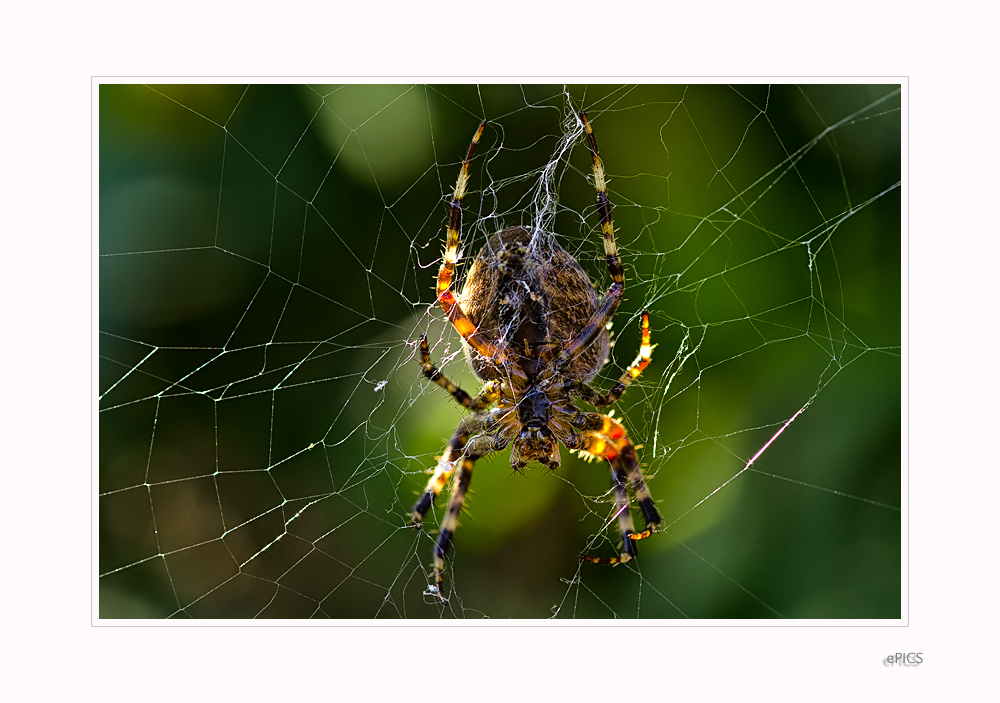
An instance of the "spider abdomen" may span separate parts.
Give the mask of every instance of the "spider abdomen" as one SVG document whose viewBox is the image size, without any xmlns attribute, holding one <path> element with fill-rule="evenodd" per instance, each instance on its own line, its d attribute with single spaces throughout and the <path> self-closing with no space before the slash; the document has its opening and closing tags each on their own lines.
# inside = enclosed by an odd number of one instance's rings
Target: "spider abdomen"
<svg viewBox="0 0 1000 703">
<path fill-rule="evenodd" d="M 498 347 L 509 351 L 508 358 L 516 361 L 528 378 L 533 378 L 540 367 L 542 353 L 547 349 L 555 351 L 578 335 L 597 310 L 600 299 L 590 279 L 573 257 L 548 234 L 543 233 L 533 236 L 531 230 L 521 227 L 511 227 L 493 234 L 480 251 L 467 274 L 459 305 L 482 335 Z M 564 375 L 588 382 L 597 375 L 608 356 L 609 334 L 602 329 L 595 339 L 567 364 Z M 505 377 L 507 373 L 466 345 L 466 352 L 471 366 L 481 379 L 490 380 Z"/>
</svg>

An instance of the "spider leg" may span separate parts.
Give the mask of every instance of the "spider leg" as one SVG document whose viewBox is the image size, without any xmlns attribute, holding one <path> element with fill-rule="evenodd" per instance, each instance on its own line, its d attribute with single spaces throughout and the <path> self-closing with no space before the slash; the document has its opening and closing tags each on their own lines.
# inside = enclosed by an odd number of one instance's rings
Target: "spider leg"
<svg viewBox="0 0 1000 703">
<path fill-rule="evenodd" d="M 615 510 L 618 516 L 619 528 L 620 532 L 623 536 L 622 553 L 615 557 L 594 557 L 583 554 L 580 555 L 582 559 L 595 563 L 613 565 L 626 562 L 637 556 L 638 552 L 635 542 L 631 537 L 635 534 L 634 524 L 629 507 L 627 487 L 627 478 L 624 470 L 617 461 L 611 464 L 612 488 L 615 494 Z"/>
<path fill-rule="evenodd" d="M 442 574 L 445 568 L 445 559 L 458 524 L 458 519 L 470 484 L 474 463 L 481 455 L 469 451 L 462 459 L 455 481 L 455 486 L 450 495 L 446 514 L 442 521 L 434 551 L 434 569 L 437 592 L 443 602 L 448 602 L 444 595 Z"/>
<path fill-rule="evenodd" d="M 588 345 L 606 326 L 621 302 L 624 291 L 624 269 L 617 250 L 603 163 L 600 159 L 595 136 L 586 114 L 581 110 L 580 115 L 584 125 L 591 154 L 595 186 L 597 193 L 597 206 L 600 214 L 602 234 L 608 269 L 612 279 L 612 284 L 604 295 L 596 311 L 574 340 L 564 347 L 557 360 L 557 366 L 561 366 L 574 356 L 580 349 Z"/>
<path fill-rule="evenodd" d="M 495 401 L 499 396 L 499 390 L 500 382 L 495 380 L 485 384 L 478 395 L 474 398 L 443 375 L 431 360 L 425 334 L 421 335 L 420 342 L 421 365 L 424 376 L 435 383 L 449 393 L 457 403 L 475 412 L 483 410 Z"/>
<path fill-rule="evenodd" d="M 637 555 L 636 542 L 655 533 L 662 520 L 654 504 L 641 472 L 635 448 L 629 439 L 623 426 L 611 418 L 595 413 L 581 414 L 590 428 L 601 422 L 601 429 L 592 429 L 583 434 L 581 452 L 606 459 L 611 465 L 616 510 L 623 541 L 621 554 L 616 557 L 602 558 L 580 555 L 583 559 L 596 563 L 615 565 L 626 562 Z M 631 516 L 626 481 L 630 484 L 645 521 L 645 530 L 637 533 Z"/>
<path fill-rule="evenodd" d="M 463 421 L 456 430 L 424 491 L 412 511 L 413 526 L 420 530 L 424 517 L 445 485 L 453 477 L 454 482 L 445 516 L 442 520 L 434 552 L 434 567 L 437 592 L 443 602 L 447 602 L 442 592 L 442 573 L 445 567 L 444 560 L 458 524 L 458 518 L 467 493 L 475 461 L 494 450 L 494 437 L 484 434 L 469 438 L 472 433 L 480 431 L 491 419 L 488 413 L 479 413 Z"/>
<path fill-rule="evenodd" d="M 648 311 L 644 311 L 642 317 L 642 339 L 639 353 L 630 366 L 626 369 L 613 387 L 607 393 L 602 393 L 577 380 L 569 380 L 566 385 L 566 391 L 575 395 L 594 407 L 602 408 L 612 404 L 618 400 L 632 381 L 637 378 L 650 362 L 653 346 L 650 345 L 650 336 L 648 318 Z"/>
<path fill-rule="evenodd" d="M 411 512 L 413 527 L 420 529 L 424 517 L 452 475 L 455 468 L 455 463 L 462 455 L 472 433 L 480 430 L 483 424 L 488 422 L 489 414 L 477 414 L 463 420 L 455 431 L 424 490 Z"/>
<path fill-rule="evenodd" d="M 438 276 L 437 289 L 437 299 L 448 318 L 459 333 L 479 354 L 496 362 L 502 362 L 505 357 L 499 348 L 480 334 L 476 326 L 463 311 L 451 289 L 460 244 L 462 223 L 462 200 L 465 194 L 469 178 L 469 166 L 475 150 L 485 127 L 485 122 L 480 125 L 473 138 L 457 179 L 450 208 L 446 247 Z"/>
<path fill-rule="evenodd" d="M 614 283 L 623 284 L 624 270 L 617 252 L 610 210 L 610 202 L 608 196 L 604 168 L 600 158 L 595 136 L 585 113 L 581 110 L 580 114 L 587 134 L 588 146 L 591 153 L 598 207 L 600 214 L 603 239 L 609 272 Z"/>
</svg>

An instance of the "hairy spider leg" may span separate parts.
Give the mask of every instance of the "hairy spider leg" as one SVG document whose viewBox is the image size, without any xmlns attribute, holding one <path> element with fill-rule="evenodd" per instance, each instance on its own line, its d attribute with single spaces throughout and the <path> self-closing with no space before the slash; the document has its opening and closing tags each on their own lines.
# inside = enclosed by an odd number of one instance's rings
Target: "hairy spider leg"
<svg viewBox="0 0 1000 703">
<path fill-rule="evenodd" d="M 483 430 L 484 427 L 492 422 L 491 414 L 480 412 L 463 419 L 455 431 L 424 490 L 414 507 L 412 513 L 413 527 L 420 529 L 422 520 L 452 475 L 457 461 L 464 455 L 469 456 L 468 446 L 470 436 Z M 486 451 L 480 451 L 480 455 L 488 453 L 493 438 L 488 435 L 476 435 L 471 444 L 478 451 L 485 439 Z"/>
<path fill-rule="evenodd" d="M 420 348 L 422 371 L 424 376 L 448 392 L 457 403 L 475 412 L 485 409 L 499 397 L 500 382 L 495 380 L 485 384 L 478 394 L 474 398 L 443 375 L 437 367 L 431 362 L 426 335 L 421 335 L 420 342 Z"/>
<path fill-rule="evenodd" d="M 488 415 L 478 414 L 462 422 L 456 430 L 423 493 L 414 507 L 412 515 L 414 527 L 420 528 L 424 517 L 445 485 L 454 476 L 454 483 L 445 515 L 442 520 L 434 551 L 434 567 L 437 592 L 442 601 L 447 602 L 442 590 L 442 574 L 445 566 L 444 561 L 458 524 L 458 519 L 468 490 L 475 461 L 493 450 L 491 436 L 479 435 L 469 439 L 472 433 L 478 431 Z"/>
<path fill-rule="evenodd" d="M 446 484 L 454 476 L 454 484 L 436 543 L 434 565 L 437 592 L 442 601 L 447 602 L 442 590 L 442 574 L 445 565 L 444 560 L 457 527 L 458 519 L 471 479 L 473 465 L 477 459 L 500 448 L 510 439 L 503 431 L 509 429 L 510 419 L 516 416 L 502 406 L 495 411 L 496 415 L 483 411 L 500 397 L 501 382 L 496 380 L 488 382 L 474 398 L 445 377 L 431 361 L 426 336 L 422 335 L 420 341 L 421 362 L 423 374 L 450 394 L 454 400 L 475 413 L 463 420 L 455 432 L 412 512 L 413 527 L 420 529 L 425 516 Z M 499 428 L 499 435 L 475 434 L 484 431 L 489 432 Z M 461 461 L 456 475 L 456 464 Z"/>
<path fill-rule="evenodd" d="M 582 120 L 587 134 L 588 146 L 592 156 L 592 163 L 597 194 L 597 203 L 600 214 L 602 233 L 608 269 L 614 283 L 623 284 L 624 276 L 624 269 L 618 254 L 616 245 L 603 164 L 600 158 L 595 135 L 585 112 L 581 111 L 580 116 Z"/>
<path fill-rule="evenodd" d="M 445 452 L 440 458 L 434 471 L 423 492 L 412 510 L 412 523 L 415 528 L 420 529 L 424 517 L 454 472 L 454 464 L 451 456 L 456 452 L 454 448 L 464 446 L 467 436 L 464 425 L 457 429 Z"/>
<path fill-rule="evenodd" d="M 461 308 L 451 288 L 460 245 L 462 222 L 462 203 L 468 183 L 470 163 L 485 126 L 485 122 L 479 126 L 472 140 L 458 176 L 451 204 L 445 252 L 439 272 L 437 286 L 437 300 L 454 327 L 467 343 L 481 355 L 498 363 L 504 361 L 504 356 L 498 347 L 481 335 L 476 326 Z"/>
<path fill-rule="evenodd" d="M 474 463 L 482 455 L 471 453 L 467 453 L 462 459 L 455 481 L 455 486 L 451 492 L 446 513 L 442 521 L 434 551 L 434 569 L 437 592 L 443 602 L 448 602 L 444 596 L 442 574 L 445 568 L 445 559 L 458 524 L 458 520 L 471 480 Z"/>
<path fill-rule="evenodd" d="M 650 344 L 650 336 L 648 316 L 648 311 L 644 311 L 642 315 L 642 335 L 639 353 L 630 366 L 626 369 L 613 387 L 607 393 L 602 393 L 578 380 L 568 381 L 566 387 L 568 392 L 574 394 L 585 402 L 597 408 L 602 408 L 612 404 L 620 398 L 632 381 L 638 377 L 650 362 L 652 349 L 656 346 Z"/>
<path fill-rule="evenodd" d="M 586 113 L 579 111 L 587 135 L 588 147 L 591 153 L 594 178 L 597 195 L 597 206 L 600 214 L 602 234 L 608 269 L 612 279 L 612 284 L 604 295 L 595 313 L 574 339 L 565 346 L 557 358 L 557 367 L 561 366 L 572 358 L 582 348 L 588 345 L 606 326 L 621 302 L 624 291 L 624 269 L 617 250 L 603 164 L 599 156 L 596 139 Z"/>
<path fill-rule="evenodd" d="M 616 510 L 623 541 L 621 554 L 617 557 L 601 558 L 580 554 L 581 558 L 594 563 L 614 565 L 626 562 L 637 555 L 636 542 L 655 533 L 662 520 L 655 506 L 642 474 L 635 449 L 622 425 L 609 417 L 595 413 L 585 414 L 588 425 L 595 426 L 599 418 L 602 425 L 600 429 L 587 432 L 582 437 L 582 452 L 608 460 L 611 465 Z M 631 484 L 632 490 L 645 519 L 645 530 L 637 533 L 631 516 L 626 481 Z"/>
</svg>

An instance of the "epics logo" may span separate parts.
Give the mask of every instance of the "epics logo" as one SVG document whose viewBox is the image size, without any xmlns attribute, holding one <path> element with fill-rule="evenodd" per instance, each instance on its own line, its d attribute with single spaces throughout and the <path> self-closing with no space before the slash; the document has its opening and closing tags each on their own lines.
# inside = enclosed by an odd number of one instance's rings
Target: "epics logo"
<svg viewBox="0 0 1000 703">
<path fill-rule="evenodd" d="M 923 663 L 922 653 L 896 653 L 886 657 L 883 661 L 883 666 L 894 666 L 915 667 Z"/>
</svg>

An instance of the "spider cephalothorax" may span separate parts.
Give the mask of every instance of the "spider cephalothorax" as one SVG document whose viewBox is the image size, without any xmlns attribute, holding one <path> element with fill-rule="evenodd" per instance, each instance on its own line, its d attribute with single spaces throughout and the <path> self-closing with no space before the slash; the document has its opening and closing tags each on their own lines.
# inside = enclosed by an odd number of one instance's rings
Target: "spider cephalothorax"
<svg viewBox="0 0 1000 703">
<path fill-rule="evenodd" d="M 603 168 L 590 123 L 580 112 L 591 155 L 606 258 L 612 284 L 601 297 L 582 268 L 550 235 L 520 227 L 505 228 L 489 238 L 470 268 L 459 299 L 451 291 L 461 234 L 462 203 L 469 176 L 469 165 L 485 125 L 479 126 L 462 165 L 451 206 L 446 247 L 437 283 L 438 302 L 463 339 L 470 366 L 485 383 L 479 394 L 473 398 L 442 375 L 430 360 L 426 337 L 419 340 L 423 374 L 449 392 L 456 401 L 473 412 L 460 423 L 412 514 L 417 528 L 448 480 L 453 481 L 448 508 L 436 543 L 434 567 L 437 592 L 443 599 L 441 573 L 477 459 L 511 445 L 510 464 L 517 470 L 534 461 L 555 470 L 560 464 L 559 443 L 590 458 L 604 458 L 610 463 L 617 516 L 623 539 L 621 555 L 608 558 L 582 557 L 592 562 L 614 564 L 627 561 L 637 554 L 636 542 L 654 533 L 661 520 L 645 485 L 634 448 L 620 422 L 599 413 L 579 411 L 572 399 L 577 398 L 598 408 L 613 404 L 650 361 L 651 352 L 648 313 L 643 313 L 640 353 L 611 390 L 603 394 L 588 385 L 607 360 L 609 348 L 607 325 L 623 297 L 624 270 L 617 253 Z M 645 519 L 645 529 L 637 534 L 629 508 L 628 485 L 632 490 Z"/>
</svg>

